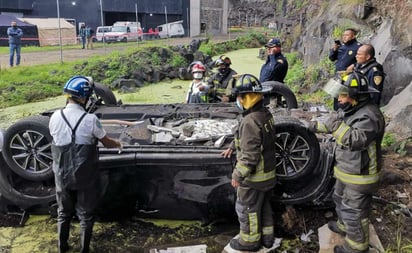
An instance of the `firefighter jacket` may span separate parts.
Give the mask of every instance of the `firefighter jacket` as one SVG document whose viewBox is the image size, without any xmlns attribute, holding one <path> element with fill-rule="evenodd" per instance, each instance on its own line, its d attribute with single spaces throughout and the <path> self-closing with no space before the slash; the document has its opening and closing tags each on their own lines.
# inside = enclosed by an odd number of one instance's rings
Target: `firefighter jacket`
<svg viewBox="0 0 412 253">
<path fill-rule="evenodd" d="M 277 81 L 283 83 L 284 83 L 284 79 L 286 76 L 288 69 L 288 62 L 286 58 L 280 53 L 279 53 L 275 55 L 268 55 L 265 63 L 261 68 L 260 75 L 260 79 L 259 77 L 260 82 L 273 81 Z"/>
<path fill-rule="evenodd" d="M 385 76 L 382 65 L 377 62 L 375 58 L 371 59 L 371 60 L 364 64 L 359 65 L 359 64 L 355 65 L 355 71 L 358 71 L 365 75 L 368 78 L 369 86 L 379 90 L 380 93 L 371 93 L 371 97 L 374 102 L 378 105 L 380 105 L 381 93 L 382 93 Z"/>
<path fill-rule="evenodd" d="M 336 71 L 345 71 L 347 68 L 349 66 L 356 63 L 356 57 L 357 51 L 362 44 L 360 43 L 355 39 L 349 41 L 341 46 L 335 51 L 331 48 L 329 55 L 329 59 L 332 61 L 336 61 L 335 63 Z"/>
<path fill-rule="evenodd" d="M 275 136 L 274 121 L 272 114 L 263 105 L 263 101 L 260 101 L 253 107 L 243 113 L 244 117 L 241 122 L 238 130 L 235 135 L 235 143 L 237 159 L 236 167 L 232 174 L 232 178 L 239 182 L 257 190 L 266 191 L 273 188 L 275 185 L 275 144 L 274 140 Z"/>
<path fill-rule="evenodd" d="M 232 79 L 233 75 L 237 75 L 237 72 L 230 68 L 229 67 L 227 72 L 223 74 L 219 72 L 216 73 L 211 76 L 208 81 L 207 81 L 210 88 L 210 92 L 209 93 L 211 97 L 211 98 L 215 98 L 219 96 L 227 95 L 231 97 L 230 101 L 234 101 L 234 97 L 232 96 L 231 95 L 231 91 L 232 87 L 230 86 L 229 85 L 229 81 Z"/>
<path fill-rule="evenodd" d="M 360 186 L 375 184 L 378 182 L 382 165 L 381 156 L 381 143 L 384 133 L 385 124 L 383 115 L 376 104 L 370 100 L 367 100 L 354 107 L 352 111 L 346 112 L 341 121 L 337 120 L 333 123 L 328 125 L 336 125 L 335 127 L 327 126 L 322 126 L 323 123 L 318 122 L 317 131 L 322 133 L 322 129 L 335 129 L 331 131 L 336 140 L 335 160 L 334 171 L 335 177 L 347 185 Z"/>
</svg>

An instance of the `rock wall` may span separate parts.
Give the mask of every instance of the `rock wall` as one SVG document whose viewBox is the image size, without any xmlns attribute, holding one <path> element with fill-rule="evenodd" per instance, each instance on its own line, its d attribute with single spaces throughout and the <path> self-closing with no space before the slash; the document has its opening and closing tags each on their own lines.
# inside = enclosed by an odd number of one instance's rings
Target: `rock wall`
<svg viewBox="0 0 412 253">
<path fill-rule="evenodd" d="M 358 40 L 363 43 L 371 43 L 375 48 L 377 60 L 383 65 L 386 76 L 382 97 L 383 106 L 388 104 L 392 98 L 405 90 L 409 91 L 401 97 L 412 97 L 410 90 L 405 88 L 412 82 L 412 0 L 355 0 L 351 1 L 345 0 L 330 1 L 324 0 L 301 1 L 297 0 L 270 0 L 266 1 L 256 0 L 230 0 L 229 24 L 241 26 L 257 25 L 266 26 L 280 32 L 284 47 L 284 51 L 298 51 L 302 56 L 306 66 L 316 64 L 322 59 L 328 56 L 329 51 L 333 44 L 335 31 L 341 29 L 352 27 L 359 30 Z M 399 108 L 403 116 L 412 118 L 412 107 Z M 412 126 L 408 130 L 406 135 L 410 134 Z"/>
</svg>

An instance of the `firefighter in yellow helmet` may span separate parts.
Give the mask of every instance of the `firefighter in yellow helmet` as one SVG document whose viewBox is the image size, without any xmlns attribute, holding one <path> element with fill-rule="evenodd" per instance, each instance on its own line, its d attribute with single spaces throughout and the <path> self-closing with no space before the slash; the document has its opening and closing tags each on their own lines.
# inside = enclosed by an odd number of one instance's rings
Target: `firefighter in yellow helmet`
<svg viewBox="0 0 412 253">
<path fill-rule="evenodd" d="M 238 76 L 232 91 L 236 98 L 236 104 L 242 112 L 243 118 L 235 135 L 235 139 L 230 148 L 222 152 L 222 156 L 227 157 L 231 156 L 233 151 L 236 150 L 236 166 L 232 174 L 232 178 L 231 185 L 237 189 L 237 198 L 235 206 L 240 225 L 240 230 L 239 237 L 231 240 L 230 245 L 233 249 L 243 251 L 258 251 L 262 245 L 267 248 L 272 247 L 274 240 L 274 233 L 272 211 L 270 201 L 275 183 L 275 140 L 274 120 L 272 115 L 264 105 L 263 100 L 263 95 L 266 91 L 257 78 L 248 74 Z"/>
<path fill-rule="evenodd" d="M 342 81 L 332 80 L 325 86 L 325 91 L 338 99 L 339 107 L 338 112 L 333 114 L 324 122 L 311 122 L 309 129 L 313 131 L 331 133 L 336 141 L 334 168 L 334 173 L 336 180 L 333 197 L 336 207 L 338 219 L 328 223 L 328 227 L 333 231 L 346 237 L 343 245 L 335 246 L 334 253 L 369 252 L 369 218 L 373 193 L 377 190 L 382 163 L 381 154 L 381 143 L 384 133 L 385 124 L 383 115 L 376 104 L 372 100 L 370 94 L 380 92 L 369 86 L 367 79 L 364 75 L 358 72 L 354 72 L 344 77 Z"/>
</svg>

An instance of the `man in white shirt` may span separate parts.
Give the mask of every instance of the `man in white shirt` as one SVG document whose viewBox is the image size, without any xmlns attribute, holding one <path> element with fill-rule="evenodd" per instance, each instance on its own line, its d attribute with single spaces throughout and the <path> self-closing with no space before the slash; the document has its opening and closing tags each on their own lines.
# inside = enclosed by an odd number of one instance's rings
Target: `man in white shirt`
<svg viewBox="0 0 412 253">
<path fill-rule="evenodd" d="M 98 166 L 98 158 L 97 141 L 99 140 L 105 147 L 112 148 L 122 148 L 121 142 L 108 137 L 96 115 L 87 113 L 84 108 L 92 92 L 92 79 L 82 76 L 74 76 L 64 85 L 64 92 L 67 96 L 67 104 L 65 108 L 54 112 L 50 119 L 49 126 L 50 133 L 53 138 L 52 148 L 53 162 L 53 170 L 55 174 L 56 194 L 56 198 L 58 206 L 58 235 L 59 253 L 67 252 L 69 248 L 68 241 L 70 230 L 70 224 L 72 217 L 76 214 L 80 221 L 80 233 L 81 253 L 88 253 L 94 222 L 94 218 L 93 214 L 99 200 L 100 190 L 99 184 L 100 180 Z"/>
</svg>

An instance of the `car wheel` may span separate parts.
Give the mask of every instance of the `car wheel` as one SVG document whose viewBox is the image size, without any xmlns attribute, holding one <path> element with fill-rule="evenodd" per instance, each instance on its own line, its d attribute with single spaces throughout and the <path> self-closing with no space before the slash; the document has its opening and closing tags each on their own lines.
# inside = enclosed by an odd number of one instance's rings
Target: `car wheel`
<svg viewBox="0 0 412 253">
<path fill-rule="evenodd" d="M 104 103 L 106 105 L 117 105 L 117 101 L 115 96 L 113 92 L 110 89 L 110 88 L 102 84 L 98 83 L 94 83 L 94 90 L 97 97 L 101 99 Z"/>
<path fill-rule="evenodd" d="M 267 87 L 271 87 L 271 90 L 269 96 L 269 106 L 274 108 L 278 107 L 291 109 L 296 108 L 297 108 L 297 102 L 296 97 L 290 88 L 283 83 L 275 81 L 268 81 L 262 83 L 262 86 Z"/>
<path fill-rule="evenodd" d="M 26 180 L 19 176 L 14 174 L 7 166 L 4 161 L 2 157 L 0 157 L 0 193 L 4 198 L 8 200 L 13 204 L 18 206 L 23 209 L 39 205 L 47 205 L 55 201 L 55 185 L 52 179 L 44 181 L 40 181 L 36 182 L 34 181 Z"/>
<path fill-rule="evenodd" d="M 52 138 L 49 132 L 48 124 L 49 122 L 49 117 L 45 116 L 33 116 L 19 121 L 8 128 L 5 133 L 4 137 L 3 156 L 10 169 L 18 175 L 25 179 L 35 181 L 40 181 L 47 180 L 53 177 L 51 147 Z"/>
<path fill-rule="evenodd" d="M 275 141 L 276 149 L 276 168 L 277 178 L 282 181 L 289 181 L 299 179 L 307 175 L 313 171 L 319 158 L 320 150 L 319 142 L 315 134 L 307 130 L 298 119 L 290 117 L 275 117 L 275 133 L 276 137 Z"/>
</svg>

